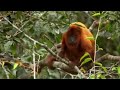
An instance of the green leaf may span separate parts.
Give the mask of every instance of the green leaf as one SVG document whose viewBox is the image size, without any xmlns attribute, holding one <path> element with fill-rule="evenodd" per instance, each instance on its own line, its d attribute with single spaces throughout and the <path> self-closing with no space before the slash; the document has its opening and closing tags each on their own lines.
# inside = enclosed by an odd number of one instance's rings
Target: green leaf
<svg viewBox="0 0 120 90">
<path fill-rule="evenodd" d="M 86 58 L 81 64 L 81 66 L 92 60 L 92 58 Z"/>
<path fill-rule="evenodd" d="M 93 75 L 90 75 L 90 79 L 95 79 L 95 74 L 91 74 Z"/>
<path fill-rule="evenodd" d="M 118 67 L 117 68 L 118 74 L 120 74 L 120 66 Z"/>
<path fill-rule="evenodd" d="M 59 30 L 55 30 L 55 33 L 58 34 L 61 32 Z"/>
<path fill-rule="evenodd" d="M 103 48 L 98 48 L 98 50 L 103 50 Z"/>
<path fill-rule="evenodd" d="M 94 37 L 87 37 L 87 39 L 92 40 L 94 40 Z"/>
<path fill-rule="evenodd" d="M 105 72 L 107 73 L 107 71 L 106 67 L 101 67 L 104 71 Z"/>
<path fill-rule="evenodd" d="M 2 65 L 3 68 L 5 63 L 5 62 L 3 60 Z"/>
<path fill-rule="evenodd" d="M 97 76 L 98 80 L 100 78 L 102 74 L 100 73 L 98 73 Z"/>
<path fill-rule="evenodd" d="M 104 71 L 105 72 L 107 73 L 107 71 L 106 67 L 103 67 L 101 63 L 97 62 L 95 62 L 95 64 L 100 66 Z"/>
<path fill-rule="evenodd" d="M 95 64 L 101 66 L 102 68 L 102 64 L 98 62 L 95 62 Z"/>
<path fill-rule="evenodd" d="M 84 58 L 88 56 L 90 56 L 88 52 L 84 52 L 86 53 L 80 58 L 80 61 Z"/>
<path fill-rule="evenodd" d="M 112 70 L 113 71 L 117 70 L 116 67 L 113 67 Z"/>
<path fill-rule="evenodd" d="M 19 64 L 18 63 L 14 63 L 13 69 L 16 69 Z"/>
<path fill-rule="evenodd" d="M 11 47 L 11 51 L 13 55 L 16 55 L 17 53 L 17 46 L 15 42 L 14 42 Z"/>
<path fill-rule="evenodd" d="M 101 75 L 101 79 L 106 79 L 105 76 L 106 75 Z"/>
<path fill-rule="evenodd" d="M 96 16 L 100 16 L 101 14 L 100 13 L 96 13 L 91 16 L 95 17 Z"/>
<path fill-rule="evenodd" d="M 20 38 L 15 38 L 13 39 L 19 43 L 21 42 Z"/>
<path fill-rule="evenodd" d="M 4 44 L 4 47 L 5 51 L 9 51 L 10 48 L 13 43 L 13 41 L 8 41 L 8 42 Z"/>
</svg>

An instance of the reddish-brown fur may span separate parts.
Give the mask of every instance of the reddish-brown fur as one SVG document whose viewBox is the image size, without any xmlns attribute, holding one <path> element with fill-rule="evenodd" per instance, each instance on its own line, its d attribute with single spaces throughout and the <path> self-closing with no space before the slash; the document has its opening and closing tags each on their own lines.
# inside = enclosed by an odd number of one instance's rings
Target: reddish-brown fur
<svg viewBox="0 0 120 90">
<path fill-rule="evenodd" d="M 85 54 L 83 53 L 88 52 L 93 60 L 94 58 L 94 40 L 91 40 L 86 37 L 93 37 L 92 33 L 87 28 L 85 25 L 79 22 L 75 22 L 75 23 L 70 24 L 69 28 L 63 35 L 62 40 L 62 44 L 61 53 L 60 51 L 59 55 L 64 58 L 68 58 L 73 64 L 78 66 L 79 64 L 80 58 Z M 49 56 L 48 59 L 47 59 L 50 66 L 52 65 L 52 62 L 56 59 L 52 56 Z"/>
</svg>

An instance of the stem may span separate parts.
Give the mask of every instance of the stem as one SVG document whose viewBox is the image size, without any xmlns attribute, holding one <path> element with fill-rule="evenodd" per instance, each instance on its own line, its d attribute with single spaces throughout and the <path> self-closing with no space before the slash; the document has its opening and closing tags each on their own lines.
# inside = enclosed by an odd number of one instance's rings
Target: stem
<svg viewBox="0 0 120 90">
<path fill-rule="evenodd" d="M 96 48 L 97 44 L 96 43 L 99 33 L 100 29 L 101 19 L 103 17 L 100 17 L 98 26 L 97 33 L 95 39 L 95 48 L 94 52 L 95 50 L 94 55 L 94 69 L 95 79 L 96 77 L 95 71 L 95 67 L 96 55 Z"/>
<path fill-rule="evenodd" d="M 33 52 L 33 59 L 34 71 L 34 79 L 36 79 L 36 72 L 35 74 L 36 70 L 36 66 L 35 59 L 35 54 L 34 47 L 36 43 L 34 41 Z"/>
</svg>

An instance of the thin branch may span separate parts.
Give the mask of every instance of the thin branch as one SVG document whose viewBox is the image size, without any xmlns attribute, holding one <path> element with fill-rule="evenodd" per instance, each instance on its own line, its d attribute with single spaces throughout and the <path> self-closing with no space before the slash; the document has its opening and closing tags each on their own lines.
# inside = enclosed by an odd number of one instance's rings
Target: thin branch
<svg viewBox="0 0 120 90">
<path fill-rule="evenodd" d="M 101 16 L 99 22 L 99 23 L 96 36 L 95 37 L 95 45 L 94 50 L 95 48 L 94 53 L 94 66 L 95 68 L 96 56 L 96 50 L 97 52 L 96 48 L 97 44 L 96 43 L 100 29 L 101 20 Z M 94 67 L 94 71 L 95 77 L 96 79 L 95 69 Z"/>
<path fill-rule="evenodd" d="M 79 69 L 77 66 L 73 67 L 77 70 L 78 74 L 82 75 L 81 76 L 81 78 L 87 78 Z"/>
<path fill-rule="evenodd" d="M 23 24 L 20 28 L 20 31 L 29 21 L 29 20 Z M 17 31 L 13 36 L 14 37 L 19 34 L 22 33 Z"/>
<path fill-rule="evenodd" d="M 6 75 L 7 79 L 9 79 L 9 75 L 7 71 L 3 65 L 2 67 Z"/>
<path fill-rule="evenodd" d="M 52 40 L 51 41 L 49 37 L 44 34 L 44 37 L 48 40 L 54 45 L 54 42 Z"/>
<path fill-rule="evenodd" d="M 97 26 L 98 26 L 99 23 L 96 19 L 95 22 L 94 20 L 92 24 L 89 28 L 90 32 L 91 31 Z"/>
<path fill-rule="evenodd" d="M 36 79 L 36 67 L 35 58 L 35 54 L 34 47 L 36 44 L 34 41 L 33 52 L 33 59 L 34 71 L 33 70 L 34 74 L 34 79 Z"/>
</svg>

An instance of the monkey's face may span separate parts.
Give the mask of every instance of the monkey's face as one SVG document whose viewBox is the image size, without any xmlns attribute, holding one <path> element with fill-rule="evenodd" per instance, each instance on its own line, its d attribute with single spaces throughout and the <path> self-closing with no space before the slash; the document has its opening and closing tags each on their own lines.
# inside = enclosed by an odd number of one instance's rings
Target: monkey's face
<svg viewBox="0 0 120 90">
<path fill-rule="evenodd" d="M 78 27 L 76 28 L 72 28 L 70 27 L 67 32 L 67 40 L 68 38 L 67 43 L 70 45 L 76 45 L 78 42 L 80 38 L 80 28 Z"/>
<path fill-rule="evenodd" d="M 76 42 L 76 37 L 73 35 L 72 35 L 68 37 L 68 43 L 71 44 L 75 44 Z"/>
<path fill-rule="evenodd" d="M 67 34 L 66 37 L 66 42 L 67 46 L 73 48 L 77 48 L 79 45 L 81 41 L 81 34 L 84 29 L 87 29 L 87 27 L 83 24 L 80 22 L 75 22 L 71 24 L 70 25 L 66 33 Z"/>
</svg>

